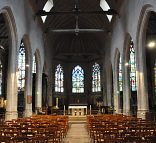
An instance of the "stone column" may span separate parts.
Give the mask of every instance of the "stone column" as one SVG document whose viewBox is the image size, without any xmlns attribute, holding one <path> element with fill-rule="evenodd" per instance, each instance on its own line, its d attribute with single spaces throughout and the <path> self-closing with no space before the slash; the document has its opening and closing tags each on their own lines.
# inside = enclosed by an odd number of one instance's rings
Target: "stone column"
<svg viewBox="0 0 156 143">
<path fill-rule="evenodd" d="M 138 31 L 139 34 L 137 36 L 138 40 L 136 45 L 138 46 L 136 51 L 137 69 L 137 104 L 138 102 L 137 109 L 137 117 L 145 119 L 146 117 L 146 113 L 149 112 L 148 94 L 147 78 L 146 63 L 146 55 L 145 51 L 146 39 L 146 29 L 149 19 L 150 14 L 147 9 L 147 11 L 144 14 L 141 22 L 140 23 Z"/>
<path fill-rule="evenodd" d="M 130 80 L 129 69 L 129 65 L 123 64 L 123 70 L 124 68 L 123 75 L 123 114 L 128 115 L 130 115 L 130 99 L 131 95 L 130 86 Z"/>
<path fill-rule="evenodd" d="M 50 76 L 48 76 L 47 85 L 47 98 L 48 104 L 47 102 L 48 106 L 48 107 L 52 107 L 53 106 L 52 101 L 52 96 L 54 88 L 54 86 L 52 80 L 53 79 L 51 74 L 52 74 L 54 73 L 50 72 L 49 73 Z M 50 69 L 50 71 L 51 71 L 51 70 Z"/>
<path fill-rule="evenodd" d="M 38 70 L 36 74 L 36 84 L 35 99 L 35 106 L 36 110 L 40 108 L 42 108 L 42 73 L 40 68 L 38 68 Z"/>
<path fill-rule="evenodd" d="M 118 77 L 116 73 L 114 73 L 114 112 L 117 113 L 121 113 L 121 110 L 119 110 L 119 97 L 118 84 Z"/>
<path fill-rule="evenodd" d="M 137 112 L 137 116 L 138 118 L 142 118 L 145 119 L 146 117 L 146 113 L 149 112 L 149 108 L 148 97 L 148 92 L 146 83 L 147 81 L 146 77 L 144 72 L 141 72 L 141 68 L 140 70 L 137 75 L 138 75 L 138 87 L 137 92 L 138 90 L 137 97 L 138 107 Z"/>
<path fill-rule="evenodd" d="M 25 100 L 25 117 L 30 117 L 32 114 L 32 68 L 31 63 L 30 65 L 26 65 L 26 75 L 25 80 L 26 78 L 25 85 L 25 94 L 24 92 L 25 96 L 24 94 Z"/>
<path fill-rule="evenodd" d="M 16 52 L 15 47 L 11 47 L 9 50 L 9 58 L 8 63 L 7 80 L 7 94 L 6 101 L 7 99 L 6 107 L 6 111 L 5 120 L 17 119 L 16 118 L 18 117 L 17 110 L 17 93 L 18 95 L 17 90 L 17 73 L 16 64 L 17 66 L 16 59 Z"/>
<path fill-rule="evenodd" d="M 113 87 L 112 83 L 113 85 L 112 80 L 113 77 L 112 76 L 113 72 L 112 74 L 112 68 L 110 63 L 108 69 L 108 70 L 106 74 L 108 75 L 106 75 L 107 77 L 107 106 L 112 106 L 112 99 L 113 101 L 112 96 L 113 98 L 112 93 L 112 85 Z"/>
<path fill-rule="evenodd" d="M 120 106 L 119 107 L 120 103 L 120 97 L 119 92 L 118 77 L 119 77 L 118 74 L 119 68 L 118 70 L 119 66 L 118 68 L 119 62 L 119 61 L 116 57 L 116 61 L 113 63 L 115 63 L 113 73 L 113 81 L 114 85 L 113 83 L 114 87 L 114 96 L 113 94 L 114 98 L 114 112 L 117 113 L 121 113 Z"/>
</svg>

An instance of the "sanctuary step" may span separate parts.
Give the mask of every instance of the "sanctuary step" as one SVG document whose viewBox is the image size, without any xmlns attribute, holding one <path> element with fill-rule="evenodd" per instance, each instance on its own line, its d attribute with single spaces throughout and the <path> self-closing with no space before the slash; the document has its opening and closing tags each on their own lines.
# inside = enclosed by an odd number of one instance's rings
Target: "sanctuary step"
<svg viewBox="0 0 156 143">
<path fill-rule="evenodd" d="M 86 121 L 86 116 L 69 116 L 69 123 L 86 123 L 87 119 Z"/>
</svg>

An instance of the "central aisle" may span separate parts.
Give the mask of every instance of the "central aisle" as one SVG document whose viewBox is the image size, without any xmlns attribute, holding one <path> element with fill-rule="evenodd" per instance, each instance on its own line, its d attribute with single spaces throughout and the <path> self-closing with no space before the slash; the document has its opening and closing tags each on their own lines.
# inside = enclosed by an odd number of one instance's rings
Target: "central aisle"
<svg viewBox="0 0 156 143">
<path fill-rule="evenodd" d="M 65 139 L 64 139 L 63 143 L 91 143 L 91 140 L 87 131 L 85 127 L 85 124 L 71 124 L 70 128 Z"/>
</svg>

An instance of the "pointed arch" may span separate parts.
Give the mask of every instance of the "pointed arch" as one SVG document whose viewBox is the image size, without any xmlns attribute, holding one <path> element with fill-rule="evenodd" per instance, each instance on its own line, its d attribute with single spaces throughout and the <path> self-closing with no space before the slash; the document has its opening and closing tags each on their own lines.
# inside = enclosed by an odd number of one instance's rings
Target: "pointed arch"
<svg viewBox="0 0 156 143">
<path fill-rule="evenodd" d="M 75 93 L 83 93 L 84 91 L 84 71 L 81 66 L 77 65 L 77 67 L 76 65 L 72 71 L 72 92 Z"/>
<path fill-rule="evenodd" d="M 7 99 L 6 108 L 6 114 L 5 119 L 7 120 L 16 119 L 17 117 L 17 46 L 18 48 L 17 39 L 17 29 L 14 16 L 12 11 L 10 7 L 7 6 L 0 10 L 0 13 L 4 14 L 4 18 L 6 22 L 6 25 L 8 30 L 9 46 L 8 62 L 7 75 L 7 85 L 6 92 L 7 90 L 6 101 Z M 10 100 L 10 99 L 14 99 L 15 100 Z M 9 73 L 11 72 L 12 74 Z"/>
<path fill-rule="evenodd" d="M 123 57 L 123 74 L 124 78 L 123 83 L 124 87 L 123 94 L 123 112 L 128 115 L 131 114 L 136 115 L 137 105 L 137 92 L 136 75 L 136 56 L 134 44 L 133 40 L 128 32 L 125 37 L 124 48 L 125 46 L 123 53 L 124 53 Z"/>
</svg>

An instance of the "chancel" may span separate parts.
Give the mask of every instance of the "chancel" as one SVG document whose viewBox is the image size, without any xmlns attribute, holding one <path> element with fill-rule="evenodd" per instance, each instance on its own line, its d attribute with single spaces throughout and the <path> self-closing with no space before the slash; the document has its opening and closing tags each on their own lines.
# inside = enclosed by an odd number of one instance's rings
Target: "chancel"
<svg viewBox="0 0 156 143">
<path fill-rule="evenodd" d="M 69 105 L 68 110 L 69 110 L 68 113 L 70 115 L 76 116 L 80 116 L 87 115 L 87 105 Z"/>
<path fill-rule="evenodd" d="M 72 143 L 135 143 L 152 143 L 156 142 L 156 43 L 156 0 L 0 0 L 0 142 L 9 143 L 23 142 Z"/>
</svg>

